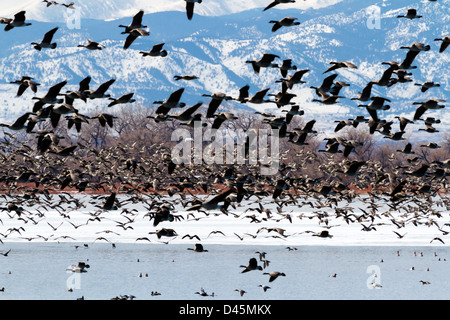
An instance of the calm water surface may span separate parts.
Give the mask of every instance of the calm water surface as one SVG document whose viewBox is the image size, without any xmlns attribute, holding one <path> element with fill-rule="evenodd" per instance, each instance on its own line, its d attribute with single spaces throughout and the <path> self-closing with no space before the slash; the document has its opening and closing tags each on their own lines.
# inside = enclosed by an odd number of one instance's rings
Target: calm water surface
<svg viewBox="0 0 450 320">
<path fill-rule="evenodd" d="M 8 256 L 0 256 L 0 288 L 4 287 L 5 291 L 0 293 L 0 299 L 16 300 L 21 299 L 41 300 L 54 299 L 60 300 L 81 298 L 100 300 L 107 300 L 120 295 L 134 295 L 137 300 L 171 299 L 184 300 L 214 299 L 237 300 L 243 299 L 262 300 L 356 299 L 450 299 L 449 265 L 450 251 L 447 247 L 409 247 L 297 246 L 297 251 L 288 251 L 285 246 L 221 245 L 204 245 L 208 252 L 198 253 L 186 249 L 195 245 L 167 244 L 117 244 L 115 249 L 108 243 L 91 243 L 85 248 L 81 242 L 77 250 L 74 243 L 6 243 L 0 246 L 2 252 L 12 249 Z M 264 270 L 241 273 L 243 265 L 247 265 L 250 258 L 259 256 L 255 251 L 266 252 L 266 259 L 271 262 Z M 80 261 L 86 261 L 90 266 L 86 273 L 78 274 L 66 271 L 69 266 Z M 263 272 L 280 271 L 287 275 L 269 283 L 269 277 Z M 208 293 L 214 292 L 214 297 L 202 297 L 196 294 L 202 287 Z M 234 289 L 242 289 L 247 292 L 241 297 Z M 267 285 L 271 288 L 265 292 L 258 285 Z M 370 283 L 378 283 L 382 288 L 374 289 Z M 152 291 L 160 292 L 160 296 L 151 296 Z M 423 286 L 421 280 L 431 282 Z M 72 286 L 73 292 L 67 291 Z"/>
</svg>

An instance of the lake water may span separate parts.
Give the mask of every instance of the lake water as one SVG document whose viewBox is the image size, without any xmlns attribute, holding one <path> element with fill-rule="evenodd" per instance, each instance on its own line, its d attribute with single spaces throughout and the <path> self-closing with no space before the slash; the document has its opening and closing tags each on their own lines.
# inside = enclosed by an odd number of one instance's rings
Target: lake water
<svg viewBox="0 0 450 320">
<path fill-rule="evenodd" d="M 0 299 L 13 300 L 36 300 L 74 300 L 83 296 L 87 300 L 107 300 L 120 295 L 134 295 L 136 300 L 215 300 L 238 300 L 247 299 L 256 300 L 365 299 L 450 299 L 450 281 L 448 277 L 450 250 L 446 247 L 414 246 L 294 246 L 298 249 L 290 252 L 285 245 L 227 245 L 207 244 L 203 246 L 209 251 L 200 253 L 186 249 L 192 248 L 195 242 L 184 244 L 118 243 L 114 249 L 110 243 L 89 243 L 85 248 L 83 243 L 10 242 L 2 245 L 1 252 L 11 249 L 9 256 L 0 256 L 0 288 L 4 287 L 5 291 L 0 293 Z M 246 265 L 253 256 L 262 264 L 256 251 L 266 252 L 265 259 L 271 262 L 262 272 L 258 270 L 242 273 L 242 265 Z M 90 267 L 86 273 L 73 273 L 65 269 L 80 261 L 88 263 Z M 271 283 L 267 282 L 270 277 L 263 272 L 279 271 L 285 273 L 285 277 L 281 276 Z M 214 291 L 214 296 L 202 297 L 196 294 L 202 287 L 209 295 Z M 242 289 L 247 292 L 241 297 L 234 289 Z M 259 285 L 267 285 L 271 288 L 264 292 Z M 162 294 L 157 296 L 151 296 L 152 290 Z M 380 284 L 380 288 L 373 288 L 372 283 Z M 424 285 L 421 280 L 430 282 Z M 73 288 L 72 293 L 66 290 Z"/>
</svg>

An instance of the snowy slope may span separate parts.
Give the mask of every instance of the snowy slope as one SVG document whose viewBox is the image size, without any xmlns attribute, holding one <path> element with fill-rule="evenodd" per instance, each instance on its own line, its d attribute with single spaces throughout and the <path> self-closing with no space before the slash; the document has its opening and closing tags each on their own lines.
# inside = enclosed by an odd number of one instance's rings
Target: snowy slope
<svg viewBox="0 0 450 320">
<path fill-rule="evenodd" d="M 113 96 L 135 91 L 137 100 L 150 106 L 153 101 L 164 99 L 173 91 L 181 87 L 186 87 L 182 100 L 189 105 L 208 100 L 200 95 L 220 91 L 236 97 L 240 88 L 248 83 L 251 93 L 270 87 L 269 93 L 277 93 L 281 87 L 275 81 L 282 77 L 277 69 L 266 69 L 255 75 L 246 60 L 257 59 L 267 52 L 279 55 L 278 64 L 283 59 L 290 59 L 301 69 L 311 69 L 304 77 L 307 84 L 294 86 L 292 92 L 298 95 L 293 101 L 299 103 L 305 111 L 305 119 L 315 118 L 323 131 L 332 129 L 329 124 L 334 119 L 346 119 L 366 112 L 351 100 L 370 81 L 378 80 L 386 68 L 381 61 L 402 61 L 406 54 L 399 46 L 408 46 L 416 41 L 431 45 L 431 51 L 420 53 L 414 62 L 418 69 L 412 70 L 414 82 L 398 84 L 390 88 L 374 87 L 374 94 L 390 98 L 391 111 L 380 114 L 388 118 L 398 114 L 412 118 L 415 108 L 411 102 L 437 98 L 449 100 L 450 81 L 448 71 L 450 51 L 438 54 L 439 43 L 432 40 L 450 33 L 450 0 L 442 0 L 437 2 L 401 0 L 395 1 L 364 1 L 346 0 L 331 6 L 319 9 L 298 10 L 286 5 L 263 12 L 261 8 L 215 17 L 198 15 L 190 22 L 180 10 L 145 14 L 143 23 L 149 26 L 150 36 L 136 40 L 128 51 L 122 49 L 125 38 L 118 24 L 130 24 L 132 13 L 127 17 L 112 21 L 82 19 L 80 29 L 69 29 L 65 23 L 33 21 L 32 27 L 17 29 L 3 34 L 0 56 L 0 118 L 10 120 L 31 108 L 33 93 L 28 92 L 21 98 L 14 97 L 17 87 L 7 83 L 26 74 L 35 77 L 41 84 L 39 96 L 50 86 L 62 80 L 68 80 L 67 89 L 75 89 L 81 79 L 90 74 L 93 87 L 111 78 L 118 79 L 110 89 Z M 326 106 L 310 101 L 316 97 L 310 86 L 319 86 L 326 75 L 321 74 L 329 67 L 329 61 L 349 60 L 360 67 L 355 70 L 338 70 L 338 79 L 352 84 L 340 92 L 348 98 L 333 106 Z M 36 52 L 29 43 L 41 39 L 43 34 L 55 26 L 61 27 L 54 37 L 59 47 L 52 51 Z M 302 25 L 271 32 L 270 20 L 278 20 L 286 16 L 298 17 Z M 166 58 L 144 58 L 139 54 L 140 50 L 150 50 L 153 44 L 164 42 L 169 54 Z M 366 24 L 369 18 L 367 8 L 376 4 L 382 12 L 380 29 L 369 29 Z M 76 47 L 87 39 L 98 41 L 107 46 L 102 52 L 92 52 Z M 425 17 L 414 21 L 395 18 L 411 7 L 416 8 Z M 432 80 L 441 84 L 441 88 L 434 88 L 423 93 L 412 83 Z M 197 74 L 201 79 L 189 82 L 175 82 L 172 77 L 178 74 Z M 443 132 L 447 131 L 444 126 L 449 119 L 445 109 L 426 113 L 441 118 L 444 123 L 438 128 Z M 273 110 L 273 104 L 247 106 L 260 110 Z M 94 108 L 94 104 L 76 106 L 84 111 Z M 268 1 L 255 1 L 248 5 L 264 6 Z M 107 1 L 112 9 L 120 4 L 116 1 Z"/>
</svg>

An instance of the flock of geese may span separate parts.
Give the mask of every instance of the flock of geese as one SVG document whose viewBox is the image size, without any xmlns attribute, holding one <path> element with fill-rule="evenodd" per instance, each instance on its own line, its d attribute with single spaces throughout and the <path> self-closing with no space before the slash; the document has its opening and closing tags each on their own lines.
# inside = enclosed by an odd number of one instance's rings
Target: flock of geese
<svg viewBox="0 0 450 320">
<path fill-rule="evenodd" d="M 7 219 L 17 219 L 18 226 L 0 232 L 0 243 L 25 231 L 27 223 L 38 224 L 49 210 L 58 211 L 65 224 L 70 224 L 76 229 L 103 219 L 108 211 L 120 211 L 124 221 L 116 221 L 116 226 L 125 232 L 132 227 L 138 212 L 127 205 L 142 203 L 147 212 L 145 216 L 155 228 L 182 220 L 199 220 L 225 215 L 255 223 L 275 224 L 282 220 L 294 225 L 296 220 L 316 219 L 322 231 L 314 232 L 309 230 L 288 234 L 284 228 L 262 227 L 254 234 L 234 234 L 240 240 L 265 236 L 281 239 L 300 234 L 332 239 L 330 220 L 359 224 L 363 232 L 372 232 L 387 219 L 399 230 L 409 225 L 435 227 L 438 235 L 429 241 L 445 243 L 443 237 L 449 234 L 448 223 L 440 224 L 439 220 L 450 207 L 450 200 L 439 191 L 447 189 L 446 178 L 450 168 L 450 160 L 428 162 L 411 160 L 410 166 L 398 166 L 393 174 L 387 173 L 379 162 L 370 159 L 361 161 L 351 157 L 362 143 L 338 137 L 327 138 L 326 147 L 318 152 L 300 151 L 294 161 L 283 163 L 277 176 L 264 176 L 259 173 L 259 166 L 235 165 L 226 168 L 175 164 L 170 158 L 171 150 L 166 144 L 155 144 L 137 148 L 136 144 L 124 144 L 98 149 L 81 143 L 65 146 L 61 143 L 65 138 L 54 132 L 64 119 L 69 129 L 74 128 L 78 133 L 94 118 L 104 127 L 113 127 L 116 116 L 103 112 L 95 116 L 82 115 L 73 105 L 76 100 L 87 102 L 97 98 L 108 101 L 107 108 L 134 103 L 133 92 L 114 99 L 107 91 L 116 81 L 112 79 L 92 89 L 89 76 L 80 82 L 78 90 L 62 92 L 68 81 L 63 81 L 51 86 L 45 95 L 33 97 L 34 107 L 11 124 L 0 123 L 6 130 L 0 148 L 0 179 L 4 202 L 0 223 Z M 296 95 L 289 91 L 294 87 L 306 83 L 301 78 L 311 70 L 297 68 L 290 58 L 274 64 L 280 56 L 266 52 L 260 59 L 245 61 L 257 75 L 267 68 L 279 68 L 281 89 L 277 94 L 268 94 L 269 88 L 250 95 L 248 85 L 241 88 L 237 97 L 220 92 L 202 95 L 211 99 L 207 107 L 206 119 L 212 119 L 212 129 L 218 129 L 227 121 L 238 119 L 232 112 L 217 112 L 225 100 L 245 104 L 274 103 L 285 115 L 258 113 L 271 128 L 279 130 L 279 137 L 288 141 L 293 146 L 306 146 L 311 135 L 315 134 L 315 119 L 300 128 L 287 130 L 293 119 L 305 114 L 293 100 Z M 370 134 L 379 133 L 394 141 L 404 140 L 405 127 L 412 122 L 425 121 L 425 132 L 438 132 L 434 127 L 441 120 L 423 116 L 429 110 L 445 108 L 444 100 L 436 99 L 413 102 L 417 107 L 413 120 L 398 116 L 400 130 L 392 133 L 394 122 L 380 119 L 379 111 L 389 109 L 388 98 L 372 95 L 372 86 L 389 87 L 410 81 L 416 57 L 430 50 L 445 51 L 450 42 L 450 36 L 433 39 L 441 44 L 438 48 L 418 42 L 400 48 L 407 50 L 404 60 L 383 62 L 387 67 L 379 80 L 370 81 L 358 96 L 351 99 L 368 113 L 348 120 L 336 120 L 335 133 L 348 126 L 356 127 L 361 123 L 366 123 Z M 156 122 L 176 121 L 188 126 L 204 119 L 198 111 L 202 103 L 187 107 L 182 100 L 183 88 L 179 88 L 163 101 L 155 101 L 156 113 L 148 118 Z M 357 69 L 357 65 L 349 61 L 332 61 L 323 74 L 328 74 L 319 87 L 311 86 L 317 96 L 313 101 L 327 105 L 339 103 L 341 89 L 350 85 L 342 81 L 336 81 L 338 74 L 333 72 L 342 68 Z M 163 227 L 135 240 L 151 242 L 180 236 L 197 242 L 192 252 L 208 252 L 199 242 L 214 234 L 225 234 L 220 230 L 211 230 L 206 238 L 202 235 L 179 234 L 173 229 Z M 144 11 L 139 11 L 129 25 L 119 25 L 126 37 L 123 48 L 127 50 L 138 37 L 150 36 L 143 23 Z M 90 190 L 101 194 L 90 196 L 89 205 L 95 206 L 85 224 L 75 225 L 70 219 L 70 214 L 87 208 L 78 195 Z M 30 90 L 36 94 L 40 84 L 29 75 L 10 82 L 18 86 L 17 97 Z M 0 23 L 5 24 L 5 31 L 30 26 L 25 17 L 25 10 L 10 18 L 0 18 Z M 31 43 L 36 50 L 57 49 L 53 37 L 59 28 L 53 28 L 40 41 Z M 273 33 L 283 27 L 292 27 L 300 24 L 297 18 L 287 17 L 278 21 L 271 20 Z M 150 51 L 140 51 L 143 57 L 164 57 L 168 55 L 163 43 L 155 45 Z M 312 178 L 301 173 L 312 163 L 316 163 L 325 178 Z M 45 241 L 76 240 L 68 234 L 56 237 L 40 235 L 24 239 Z M 78 46 L 90 50 L 103 50 L 100 43 L 89 40 Z M 187 18 L 192 20 L 195 4 L 202 0 L 186 0 Z M 425 92 L 440 86 L 436 82 L 415 83 Z M 263 270 L 254 257 L 242 271 Z M 270 282 L 286 274 L 280 271 L 264 272 Z M 192 81 L 200 77 L 187 74 L 174 76 L 176 81 Z M 398 18 L 417 19 L 421 18 L 413 8 Z M 264 11 L 280 4 L 296 2 L 292 0 L 275 0 L 265 7 Z M 116 231 L 107 230 L 95 240 L 113 243 L 105 235 Z M 415 154 L 409 142 L 400 152 L 405 155 Z M 239 214 L 233 211 L 247 200 L 247 208 Z M 24 141 L 14 132 L 24 132 L 33 138 Z M 52 130 L 37 130 L 43 122 L 49 122 Z M 73 265 L 75 272 L 85 272 L 86 265 Z M 350 206 L 357 198 L 365 207 L 355 208 Z M 181 205 L 184 211 L 175 215 L 174 205 Z M 59 3 L 44 0 L 48 8 Z M 439 148 L 435 143 L 420 147 Z M 312 209 L 312 213 L 302 212 L 305 206 Z M 357 189 L 368 190 L 362 197 Z M 172 112 L 177 109 L 184 109 L 178 115 Z M 405 236 L 395 231 L 396 236 L 401 239 Z M 74 3 L 70 3 L 65 7 L 74 9 Z M 59 228 L 48 223 L 54 232 Z M 246 291 L 236 289 L 242 297 Z M 208 195 L 203 199 L 199 193 Z M 262 286 L 265 292 L 270 287 Z M 202 290 L 199 295 L 208 295 Z M 126 198 L 119 200 L 119 194 Z"/>
</svg>

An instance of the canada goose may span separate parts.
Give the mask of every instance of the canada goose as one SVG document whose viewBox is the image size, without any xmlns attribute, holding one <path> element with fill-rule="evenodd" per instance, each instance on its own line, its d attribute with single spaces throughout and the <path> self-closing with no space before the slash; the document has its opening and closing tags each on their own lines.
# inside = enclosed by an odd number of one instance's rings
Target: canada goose
<svg viewBox="0 0 450 320">
<path fill-rule="evenodd" d="M 336 143 L 327 144 L 325 148 L 326 149 L 321 149 L 317 151 L 320 152 L 331 153 L 334 154 L 339 153 L 343 153 L 341 149 L 340 151 L 339 148 L 340 144 L 336 142 Z"/>
<path fill-rule="evenodd" d="M 280 108 L 286 105 L 293 105 L 296 103 L 291 101 L 293 98 L 297 96 L 296 94 L 284 92 L 279 92 L 276 94 L 268 94 L 268 96 L 272 96 L 276 98 L 274 100 L 273 102 L 278 106 L 276 107 Z"/>
<path fill-rule="evenodd" d="M 165 43 L 161 43 L 159 44 L 155 44 L 151 50 L 146 52 L 144 51 L 140 51 L 140 55 L 141 53 L 145 58 L 145 56 L 160 57 L 166 57 L 167 55 L 167 51 L 162 49 Z"/>
<path fill-rule="evenodd" d="M 400 69 L 393 72 L 397 75 L 397 78 L 391 78 L 388 85 L 386 86 L 390 87 L 395 84 L 398 83 L 405 83 L 414 81 L 412 80 L 413 79 L 406 76 L 411 75 L 413 74 L 406 71 L 407 70 Z"/>
<path fill-rule="evenodd" d="M 59 156 L 66 157 L 67 157 L 73 154 L 74 150 L 79 146 L 77 145 L 74 145 L 70 146 L 61 148 L 57 147 L 53 147 L 53 148 L 49 150 L 49 153 L 55 154 Z"/>
<path fill-rule="evenodd" d="M 26 125 L 25 124 L 33 113 L 29 112 L 27 112 L 15 120 L 14 123 L 11 124 L 1 123 L 0 124 L 1 127 L 5 127 L 11 130 L 17 131 L 19 130 L 26 129 Z"/>
<path fill-rule="evenodd" d="M 437 38 L 433 40 L 436 41 L 442 41 L 442 43 L 440 47 L 439 52 L 440 53 L 444 52 L 447 47 L 449 46 L 450 42 L 450 36 L 446 36 L 442 38 Z"/>
<path fill-rule="evenodd" d="M 114 119 L 116 119 L 119 117 L 110 114 L 104 113 L 99 113 L 99 114 L 93 117 L 89 117 L 89 119 L 98 119 L 99 122 L 102 127 L 104 127 L 107 125 L 112 128 Z"/>
<path fill-rule="evenodd" d="M 214 292 L 213 292 L 210 294 L 206 293 L 206 292 L 202 287 L 199 292 L 195 292 L 195 294 L 197 294 L 201 296 L 210 296 L 214 297 Z"/>
<path fill-rule="evenodd" d="M 426 132 L 431 133 L 435 133 L 440 131 L 438 130 L 431 125 L 426 125 L 426 128 L 420 128 L 417 130 Z"/>
<path fill-rule="evenodd" d="M 331 238 L 334 236 L 330 234 L 328 230 L 323 230 L 318 233 L 313 234 L 313 236 L 321 237 L 322 238 Z"/>
<path fill-rule="evenodd" d="M 385 135 L 384 138 L 387 138 L 395 141 L 404 140 L 406 139 L 402 137 L 405 132 L 403 131 L 399 131 L 388 135 Z"/>
<path fill-rule="evenodd" d="M 221 112 L 212 116 L 215 118 L 215 119 L 212 124 L 211 129 L 215 130 L 219 129 L 219 128 L 224 121 L 229 120 L 234 120 L 239 119 L 233 113 L 225 112 Z"/>
<path fill-rule="evenodd" d="M 417 119 L 419 120 L 423 120 L 426 125 L 428 124 L 430 125 L 434 124 L 438 124 L 442 122 L 441 121 L 440 119 L 437 119 L 433 117 L 428 117 L 425 119 Z"/>
<path fill-rule="evenodd" d="M 51 42 L 55 33 L 59 28 L 57 27 L 49 31 L 45 34 L 43 39 L 40 43 L 32 42 L 31 45 L 34 45 L 34 48 L 39 51 L 43 48 L 55 49 L 57 47 L 57 43 L 53 43 Z"/>
<path fill-rule="evenodd" d="M 285 78 L 287 75 L 288 71 L 293 70 L 297 70 L 297 66 L 292 64 L 292 60 L 290 59 L 284 59 L 281 66 L 276 65 L 272 66 L 279 69 L 282 77 Z"/>
<path fill-rule="evenodd" d="M 191 250 L 197 252 L 208 252 L 208 250 L 204 249 L 203 245 L 199 243 L 196 243 L 194 248 L 187 248 L 187 250 Z"/>
<path fill-rule="evenodd" d="M 309 145 L 309 144 L 306 140 L 308 133 L 309 132 L 303 132 L 291 131 L 288 141 L 296 145 Z M 295 141 L 294 138 L 297 137 L 297 138 Z"/>
<path fill-rule="evenodd" d="M 174 78 L 176 81 L 181 80 L 187 80 L 187 81 L 199 79 L 199 77 L 195 75 L 175 75 Z"/>
<path fill-rule="evenodd" d="M 427 81 L 422 84 L 418 83 L 415 83 L 416 86 L 420 86 L 421 88 L 421 92 L 425 92 L 429 89 L 435 87 L 440 87 L 440 84 L 436 83 L 435 83 L 432 81 Z"/>
<path fill-rule="evenodd" d="M 326 105 L 330 105 L 338 103 L 337 99 L 342 98 L 346 98 L 342 96 L 334 95 L 322 94 L 322 99 L 312 99 L 313 102 L 319 102 Z"/>
<path fill-rule="evenodd" d="M 404 131 L 405 127 L 406 129 L 407 124 L 411 124 L 415 123 L 407 118 L 398 116 L 395 116 L 395 118 L 399 120 L 400 130 L 400 131 Z"/>
<path fill-rule="evenodd" d="M 321 97 L 322 97 L 322 94 L 326 94 L 330 90 L 332 86 L 334 81 L 338 75 L 339 74 L 334 74 L 325 78 L 320 86 L 318 87 L 311 86 L 310 88 L 315 89 L 316 94 Z"/>
<path fill-rule="evenodd" d="M 329 92 L 332 95 L 339 95 L 339 93 L 342 88 L 350 86 L 351 85 L 342 81 L 337 81 L 335 82 L 334 82 L 332 87 L 331 88 Z"/>
<path fill-rule="evenodd" d="M 282 27 L 289 27 L 293 26 L 300 25 L 300 22 L 296 21 L 299 18 L 290 17 L 286 17 L 278 21 L 272 20 L 271 20 L 268 22 L 273 24 L 272 31 L 273 33 Z"/>
<path fill-rule="evenodd" d="M 73 2 L 71 2 L 67 4 L 64 3 L 60 4 L 68 9 L 73 9 L 73 10 L 75 9 L 74 5 L 75 3 Z"/>
<path fill-rule="evenodd" d="M 234 188 L 228 188 L 210 199 L 197 203 L 187 209 L 187 211 L 199 210 L 204 209 L 209 210 L 222 209 L 226 209 L 230 203 L 229 199 L 228 201 L 228 196 L 235 192 Z M 223 205 L 219 205 L 220 201 L 225 203 Z"/>
<path fill-rule="evenodd" d="M 168 115 L 168 117 L 172 119 L 176 119 L 180 121 L 188 121 L 192 120 L 193 116 L 192 118 L 193 113 L 197 111 L 197 109 L 204 103 L 200 102 L 188 108 L 184 111 L 181 113 L 177 115 Z"/>
<path fill-rule="evenodd" d="M 324 74 L 337 69 L 342 68 L 348 68 L 357 69 L 357 66 L 354 64 L 350 62 L 346 61 L 341 61 L 337 62 L 330 62 L 330 64 L 334 65 L 329 68 L 324 72 L 322 73 Z"/>
<path fill-rule="evenodd" d="M 180 125 L 185 126 L 187 126 L 193 128 L 197 127 L 200 123 L 201 127 L 206 127 L 207 125 L 207 123 L 203 123 L 202 120 L 202 114 L 198 113 L 200 114 L 195 114 L 188 122 L 184 123 L 180 123 Z"/>
<path fill-rule="evenodd" d="M 401 46 L 400 49 L 408 49 L 408 50 L 417 52 L 424 51 L 429 51 L 431 47 L 429 46 L 431 45 L 426 45 L 423 43 L 418 42 L 414 42 L 412 45 L 408 46 Z"/>
<path fill-rule="evenodd" d="M 419 106 L 416 110 L 413 120 L 417 120 L 429 109 L 441 109 L 445 108 L 445 105 L 441 104 L 438 103 L 441 102 L 445 102 L 445 100 L 439 99 L 429 99 L 429 100 L 421 102 L 413 102 L 413 105 L 419 105 Z"/>
<path fill-rule="evenodd" d="M 212 98 L 208 106 L 207 114 L 206 117 L 208 118 L 212 118 L 222 102 L 224 100 L 229 101 L 227 100 L 232 100 L 233 98 L 221 92 L 215 92 L 217 93 L 209 94 L 203 94 L 202 96 L 206 97 L 210 97 Z"/>
<path fill-rule="evenodd" d="M 40 86 L 40 84 L 33 81 L 34 78 L 27 76 L 21 76 L 23 77 L 19 80 L 16 80 L 9 83 L 14 84 L 19 84 L 19 88 L 17 93 L 17 97 L 20 97 L 25 92 L 27 88 L 30 88 L 35 94 L 37 91 L 37 86 Z"/>
<path fill-rule="evenodd" d="M 286 276 L 286 274 L 282 272 L 274 271 L 269 273 L 264 273 L 262 274 L 271 276 L 269 278 L 269 282 L 273 282 L 275 280 L 280 276 Z"/>
<path fill-rule="evenodd" d="M 53 128 L 56 128 L 59 122 L 61 115 L 66 115 L 72 113 L 78 113 L 77 109 L 73 107 L 72 102 L 73 104 L 73 99 L 69 98 L 66 95 L 66 102 L 67 103 L 56 106 L 53 105 L 49 106 L 49 115 L 51 122 Z"/>
<path fill-rule="evenodd" d="M 105 46 L 97 42 L 91 41 L 92 40 L 87 40 L 87 43 L 84 45 L 81 44 L 76 47 L 81 47 L 85 48 L 89 50 L 103 50 L 101 49 L 106 47 Z"/>
<path fill-rule="evenodd" d="M 186 1 L 186 12 L 188 20 L 191 20 L 193 18 L 194 10 L 195 3 L 202 3 L 202 0 L 183 0 Z"/>
<path fill-rule="evenodd" d="M 63 99 L 58 98 L 60 91 L 67 83 L 67 81 L 63 81 L 55 85 L 50 88 L 45 96 L 41 98 L 37 97 L 33 97 L 32 100 L 38 100 L 35 104 L 33 108 L 33 112 L 36 112 L 40 110 L 46 104 L 56 104 L 63 103 Z"/>
<path fill-rule="evenodd" d="M 77 113 L 67 116 L 64 117 L 67 121 L 67 125 L 68 129 L 71 129 L 74 125 L 76 130 L 79 133 L 81 130 L 82 123 L 89 123 L 88 118 L 87 116 Z"/>
<path fill-rule="evenodd" d="M 275 0 L 272 2 L 267 6 L 262 10 L 265 11 L 279 4 L 291 3 L 295 3 L 295 0 Z"/>
<path fill-rule="evenodd" d="M 359 94 L 358 97 L 354 98 L 351 98 L 351 100 L 357 100 L 362 101 L 364 102 L 369 100 L 371 96 L 371 91 L 374 83 L 372 82 L 373 81 L 369 82 L 363 90 L 362 93 Z"/>
<path fill-rule="evenodd" d="M 171 229 L 163 228 L 159 230 L 158 230 L 155 232 L 149 232 L 149 234 L 156 234 L 158 239 L 159 239 L 164 236 L 165 237 L 174 237 L 178 236 L 178 235 L 175 230 Z"/>
<path fill-rule="evenodd" d="M 241 289 L 236 289 L 233 291 L 237 291 L 240 295 L 241 296 L 242 296 L 246 293 L 247 293 L 245 290 Z"/>
<path fill-rule="evenodd" d="M 80 99 L 84 101 L 85 102 L 87 102 L 87 98 L 85 94 L 85 92 L 89 90 L 90 88 L 90 84 L 91 78 L 92 77 L 88 76 L 79 82 L 79 87 L 78 91 L 66 91 L 66 92 L 65 96 L 70 98 L 73 99 Z"/>
<path fill-rule="evenodd" d="M 55 6 L 59 4 L 58 2 L 54 1 L 43 0 L 42 2 L 46 3 L 46 7 Z"/>
<path fill-rule="evenodd" d="M 86 262 L 78 262 L 78 264 L 77 265 L 73 265 L 69 268 L 67 270 L 78 273 L 83 273 L 88 271 L 86 269 L 90 268 L 90 265 L 85 263 Z"/>
<path fill-rule="evenodd" d="M 422 285 L 426 285 L 431 284 L 429 283 L 431 282 L 427 281 L 420 280 L 420 281 Z"/>
<path fill-rule="evenodd" d="M 108 98 L 108 99 L 113 101 L 107 105 L 109 106 L 106 107 L 111 107 L 118 104 L 125 104 L 132 103 L 136 102 L 136 100 L 132 98 L 134 94 L 135 93 L 129 93 L 124 95 L 123 95 L 120 97 L 116 99 L 117 98 Z"/>
<path fill-rule="evenodd" d="M 383 97 L 375 96 L 370 98 L 371 102 L 367 105 L 358 105 L 358 107 L 365 107 L 367 111 L 368 111 L 370 115 L 375 121 L 378 120 L 377 111 L 378 110 L 389 110 L 391 106 L 387 105 L 384 105 L 385 101 L 391 102 L 392 101 L 388 99 Z"/>
<path fill-rule="evenodd" d="M 260 72 L 260 68 L 277 67 L 279 65 L 271 63 L 273 62 L 275 58 L 279 58 L 279 56 L 274 54 L 265 53 L 261 59 L 257 60 L 247 60 L 246 63 L 250 63 L 255 73 L 259 73 Z"/>
<path fill-rule="evenodd" d="M 122 34 L 131 33 L 131 31 L 138 28 L 143 29 L 148 27 L 144 25 L 142 25 L 142 19 L 145 11 L 141 10 L 134 16 L 131 24 L 127 26 L 124 25 L 120 25 L 118 26 L 126 29 L 122 32 Z"/>
<path fill-rule="evenodd" d="M 128 49 L 131 45 L 138 37 L 143 36 L 149 36 L 150 34 L 148 31 L 138 28 L 134 29 L 132 29 L 127 37 L 123 48 L 124 50 Z"/>
<path fill-rule="evenodd" d="M 83 93 L 86 97 L 92 100 L 95 99 L 105 98 L 109 98 L 111 96 L 108 94 L 106 94 L 106 92 L 109 88 L 116 80 L 115 79 L 111 79 L 103 83 L 95 90 L 84 90 Z"/>
<path fill-rule="evenodd" d="M 397 150 L 397 152 L 400 152 L 406 154 L 415 154 L 414 150 L 413 152 L 412 149 L 412 145 L 411 143 L 407 143 L 403 149 L 401 150 Z"/>
<path fill-rule="evenodd" d="M 396 65 L 390 65 L 390 67 L 384 71 L 384 72 L 381 78 L 377 81 L 372 81 L 371 83 L 379 86 L 383 86 L 387 87 L 391 82 L 391 77 L 394 72 L 394 71 L 398 69 L 398 66 Z M 386 62 L 384 62 L 381 64 L 386 64 Z"/>
<path fill-rule="evenodd" d="M 244 273 L 255 270 L 263 270 L 263 268 L 262 267 L 258 265 L 257 260 L 256 258 L 251 258 L 247 266 L 241 265 L 240 267 L 244 268 L 241 273 Z"/>
<path fill-rule="evenodd" d="M 353 126 L 353 122 L 349 120 L 335 120 L 334 122 L 338 123 L 337 124 L 334 130 L 334 132 L 337 132 L 344 128 L 344 127 L 349 126 Z"/>
<path fill-rule="evenodd" d="M 295 72 L 293 75 L 286 79 L 282 79 L 275 82 L 282 82 L 287 85 L 285 86 L 289 89 L 292 89 L 295 84 L 307 83 L 304 81 L 302 81 L 302 77 L 311 70 L 307 69 L 303 69 L 305 70 L 300 70 Z"/>
<path fill-rule="evenodd" d="M 4 29 L 6 31 L 8 31 L 16 27 L 22 27 L 29 26 L 32 24 L 30 23 L 25 22 L 25 17 L 26 11 L 20 11 L 14 15 L 14 19 L 3 18 L 3 23 L 7 24 L 6 25 Z"/>
<path fill-rule="evenodd" d="M 179 89 L 171 93 L 168 99 L 164 101 L 155 101 L 152 103 L 156 104 L 160 104 L 160 105 L 156 111 L 157 114 L 161 114 L 166 115 L 171 109 L 176 108 L 181 108 L 185 107 L 186 104 L 182 102 L 181 103 L 179 102 L 184 91 L 184 87 Z"/>
<path fill-rule="evenodd" d="M 300 115 L 298 116 L 304 115 L 304 111 L 299 109 L 301 107 L 298 105 L 292 105 L 290 110 L 282 110 L 282 112 L 286 112 L 286 124 L 290 124 L 290 123 L 295 115 Z"/>
<path fill-rule="evenodd" d="M 397 18 L 404 18 L 412 20 L 415 19 L 422 18 L 422 16 L 421 15 L 417 15 L 417 13 L 416 9 L 408 9 L 407 13 L 403 15 L 398 15 Z"/>
</svg>

